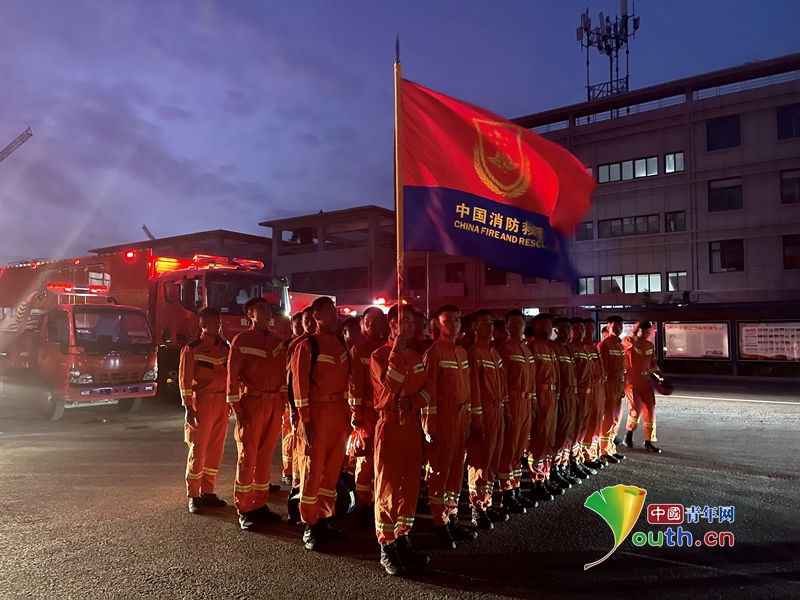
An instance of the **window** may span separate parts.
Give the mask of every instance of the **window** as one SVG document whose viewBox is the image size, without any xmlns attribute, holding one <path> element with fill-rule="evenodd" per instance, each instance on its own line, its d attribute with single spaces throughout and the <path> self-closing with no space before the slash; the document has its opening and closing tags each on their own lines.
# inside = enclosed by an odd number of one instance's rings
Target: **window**
<svg viewBox="0 0 800 600">
<path fill-rule="evenodd" d="M 784 269 L 800 269 L 800 235 L 788 235 L 783 237 Z"/>
<path fill-rule="evenodd" d="M 674 292 L 684 291 L 688 290 L 687 283 L 687 272 L 683 271 L 677 272 L 670 272 L 667 274 L 668 284 L 668 292 Z"/>
<path fill-rule="evenodd" d="M 324 228 L 324 250 L 339 250 L 369 246 L 370 230 L 370 225 L 368 220 L 359 220 L 355 221 L 326 225 Z"/>
<path fill-rule="evenodd" d="M 629 180 L 634 178 L 633 169 L 633 161 L 629 160 L 622 163 L 622 180 Z"/>
<path fill-rule="evenodd" d="M 685 211 L 679 211 L 675 212 L 671 212 L 665 213 L 665 232 L 671 232 L 686 231 L 686 226 Z"/>
<path fill-rule="evenodd" d="M 165 281 L 163 284 L 163 295 L 165 302 L 170 304 L 174 303 L 174 299 L 175 281 Z"/>
<path fill-rule="evenodd" d="M 635 160 L 631 160 L 598 166 L 598 183 L 603 183 L 616 182 L 621 180 L 626 181 L 631 179 L 658 175 L 658 157 L 650 157 Z M 681 166 L 682 164 L 682 152 L 681 154 Z"/>
<path fill-rule="evenodd" d="M 609 165 L 601 165 L 598 169 L 598 183 L 607 183 L 609 180 Z"/>
<path fill-rule="evenodd" d="M 740 123 L 740 119 L 739 115 L 732 115 L 708 121 L 706 122 L 707 130 L 707 151 L 714 151 L 741 146 Z"/>
<path fill-rule="evenodd" d="M 601 286 L 600 290 L 601 294 L 616 293 L 622 293 L 629 294 L 650 292 L 651 293 L 658 293 L 662 291 L 660 273 L 654 273 L 650 274 L 635 274 L 615 275 L 605 276 L 601 277 Z M 594 292 L 580 292 L 582 282 L 579 278 L 579 294 L 588 294 Z M 590 286 L 593 291 L 594 288 L 593 278 L 583 278 L 591 280 Z"/>
<path fill-rule="evenodd" d="M 339 290 L 364 289 L 368 288 L 368 275 L 366 266 L 361 268 L 345 269 L 295 273 L 291 277 L 291 288 L 297 291 L 311 293 L 328 293 Z"/>
<path fill-rule="evenodd" d="M 635 161 L 635 177 L 638 178 L 642 177 L 646 177 L 646 159 L 639 159 Z"/>
<path fill-rule="evenodd" d="M 733 271 L 744 271 L 744 241 L 740 239 L 738 240 L 728 240 L 713 242 L 709 242 L 710 260 L 710 273 L 719 273 Z"/>
<path fill-rule="evenodd" d="M 743 205 L 742 182 L 740 177 L 732 179 L 720 180 L 708 182 L 708 208 L 709 212 L 717 212 L 742 209 Z"/>
<path fill-rule="evenodd" d="M 603 220 L 598 222 L 598 230 L 599 238 L 602 239 L 660 233 L 660 219 L 658 214 L 618 219 Z"/>
<path fill-rule="evenodd" d="M 299 228 L 293 231 L 287 230 L 282 231 L 277 250 L 278 255 L 291 255 L 305 253 L 316 252 L 318 248 L 318 231 L 316 227 L 306 227 L 304 228 Z"/>
<path fill-rule="evenodd" d="M 637 292 L 642 293 L 646 292 L 655 293 L 661 292 L 661 280 L 660 273 L 656 273 L 652 274 L 641 274 L 637 275 Z"/>
<path fill-rule="evenodd" d="M 780 173 L 781 193 L 781 204 L 792 204 L 800 202 L 800 170 L 796 170 L 794 171 L 788 171 Z"/>
<path fill-rule="evenodd" d="M 621 180 L 620 163 L 614 163 L 609 166 L 609 181 L 614 182 Z"/>
<path fill-rule="evenodd" d="M 538 282 L 538 277 L 535 277 L 527 275 L 522 275 L 522 284 L 537 284 Z"/>
<path fill-rule="evenodd" d="M 65 311 L 60 310 L 50 312 L 48 316 L 47 341 L 53 343 L 69 344 L 70 332 L 69 314 Z"/>
<path fill-rule="evenodd" d="M 485 286 L 502 286 L 507 284 L 507 272 L 504 270 L 485 263 Z"/>
<path fill-rule="evenodd" d="M 412 266 L 407 269 L 406 276 L 407 288 L 413 290 L 424 290 L 426 287 L 426 268 L 423 266 Z"/>
<path fill-rule="evenodd" d="M 594 222 L 584 222 L 578 225 L 575 236 L 576 241 L 594 240 Z"/>
<path fill-rule="evenodd" d="M 591 295 L 595 293 L 594 277 L 583 277 L 578 279 L 578 295 Z"/>
<path fill-rule="evenodd" d="M 780 140 L 800 137 L 800 103 L 779 107 L 777 108 L 777 121 L 778 139 Z"/>
<path fill-rule="evenodd" d="M 445 283 L 465 283 L 465 263 L 461 262 L 462 263 L 449 263 L 445 265 Z"/>
<path fill-rule="evenodd" d="M 647 158 L 646 167 L 647 176 L 653 176 L 658 175 L 658 157 L 651 157 Z"/>
<path fill-rule="evenodd" d="M 683 171 L 684 169 L 684 152 L 676 152 L 678 153 L 665 154 L 665 172 L 666 174 Z"/>
<path fill-rule="evenodd" d="M 618 293 L 622 293 L 623 287 L 623 275 L 612 275 L 610 276 L 605 276 L 601 277 L 601 294 Z"/>
</svg>

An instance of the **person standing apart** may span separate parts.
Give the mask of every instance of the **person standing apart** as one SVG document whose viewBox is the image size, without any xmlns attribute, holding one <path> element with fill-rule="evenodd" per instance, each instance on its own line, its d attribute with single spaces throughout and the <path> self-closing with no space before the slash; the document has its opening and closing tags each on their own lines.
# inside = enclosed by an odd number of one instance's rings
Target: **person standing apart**
<svg viewBox="0 0 800 600">
<path fill-rule="evenodd" d="M 654 345 L 649 340 L 653 325 L 648 321 L 637 322 L 632 334 L 625 339 L 625 391 L 628 407 L 628 417 L 624 445 L 629 448 L 633 448 L 633 433 L 638 427 L 639 422 L 643 420 L 645 440 L 643 446 L 645 450 L 654 453 L 662 452 L 654 443 L 656 439 L 656 401 L 651 379 L 651 374 L 663 379 L 663 375 L 657 365 Z"/>
</svg>

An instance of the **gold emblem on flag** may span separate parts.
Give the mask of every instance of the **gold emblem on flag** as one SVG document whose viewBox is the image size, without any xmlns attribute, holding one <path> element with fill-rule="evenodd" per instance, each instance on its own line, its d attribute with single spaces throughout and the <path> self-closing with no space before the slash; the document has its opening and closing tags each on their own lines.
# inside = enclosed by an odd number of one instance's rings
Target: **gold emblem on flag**
<svg viewBox="0 0 800 600">
<path fill-rule="evenodd" d="M 525 193 L 530 187 L 531 171 L 530 163 L 523 151 L 521 130 L 504 123 L 478 119 L 473 119 L 478 135 L 478 140 L 473 153 L 473 160 L 476 173 L 483 183 L 495 194 L 510 198 L 516 198 Z"/>
</svg>

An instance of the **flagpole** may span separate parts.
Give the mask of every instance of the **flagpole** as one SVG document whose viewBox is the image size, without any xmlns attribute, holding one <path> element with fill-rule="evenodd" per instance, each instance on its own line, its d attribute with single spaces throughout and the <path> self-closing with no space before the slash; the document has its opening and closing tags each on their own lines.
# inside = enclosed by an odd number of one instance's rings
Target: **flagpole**
<svg viewBox="0 0 800 600">
<path fill-rule="evenodd" d="M 404 217 L 402 157 L 403 159 L 402 138 L 401 103 L 402 69 L 399 53 L 399 34 L 396 43 L 396 59 L 394 66 L 395 149 L 395 202 L 396 226 L 397 274 L 397 286 L 398 322 L 402 319 L 404 242 Z"/>
</svg>

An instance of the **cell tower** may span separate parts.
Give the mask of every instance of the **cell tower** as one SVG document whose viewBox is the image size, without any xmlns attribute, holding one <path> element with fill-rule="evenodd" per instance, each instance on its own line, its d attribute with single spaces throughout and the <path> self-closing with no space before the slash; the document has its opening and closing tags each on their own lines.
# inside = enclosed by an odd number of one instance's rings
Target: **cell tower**
<svg viewBox="0 0 800 600">
<path fill-rule="evenodd" d="M 604 16 L 603 12 L 599 12 L 599 25 L 593 28 L 587 6 L 587 11 L 581 15 L 581 25 L 576 29 L 577 39 L 581 44 L 581 49 L 586 48 L 587 88 L 587 97 L 589 101 L 611 95 L 627 92 L 629 88 L 629 65 L 628 61 L 629 49 L 629 37 L 635 37 L 635 32 L 640 28 L 640 17 L 628 13 L 628 0 L 620 0 L 620 8 L 621 16 L 615 16 L 612 21 L 611 16 Z M 590 50 L 594 46 L 600 53 L 609 57 L 609 81 L 594 85 L 590 84 L 589 64 Z M 619 70 L 619 53 L 625 48 L 625 76 L 620 79 Z"/>
</svg>

